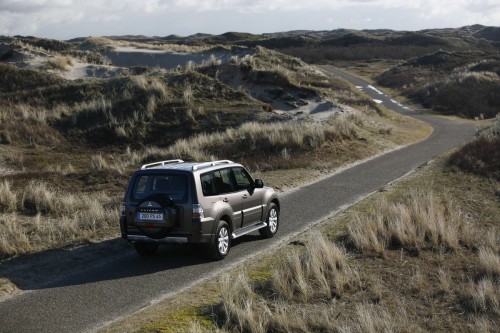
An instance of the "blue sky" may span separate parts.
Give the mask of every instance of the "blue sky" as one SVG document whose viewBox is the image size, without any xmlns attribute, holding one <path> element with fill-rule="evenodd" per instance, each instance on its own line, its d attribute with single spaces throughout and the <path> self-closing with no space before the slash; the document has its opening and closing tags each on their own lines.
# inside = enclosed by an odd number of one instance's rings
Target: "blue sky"
<svg viewBox="0 0 500 333">
<path fill-rule="evenodd" d="M 29 35 L 60 39 L 68 39 L 78 37 L 132 34 L 130 35 L 166 36 L 172 34 L 184 36 L 200 32 L 214 34 L 219 34 L 230 31 L 256 33 L 274 32 L 294 30 L 331 30 L 339 28 L 358 29 L 370 29 L 419 30 L 431 28 L 459 27 L 474 24 L 500 26 L 500 0 L 352 0 L 247 0 L 126 0 L 0 0 L 0 35 Z"/>
</svg>

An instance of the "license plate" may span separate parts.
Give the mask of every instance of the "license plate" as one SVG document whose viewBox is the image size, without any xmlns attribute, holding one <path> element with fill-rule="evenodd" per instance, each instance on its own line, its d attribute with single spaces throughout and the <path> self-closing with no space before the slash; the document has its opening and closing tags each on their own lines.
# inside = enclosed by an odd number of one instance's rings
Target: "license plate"
<svg viewBox="0 0 500 333">
<path fill-rule="evenodd" d="M 141 220 L 156 220 L 158 221 L 163 220 L 163 213 L 138 213 L 138 219 Z"/>
</svg>

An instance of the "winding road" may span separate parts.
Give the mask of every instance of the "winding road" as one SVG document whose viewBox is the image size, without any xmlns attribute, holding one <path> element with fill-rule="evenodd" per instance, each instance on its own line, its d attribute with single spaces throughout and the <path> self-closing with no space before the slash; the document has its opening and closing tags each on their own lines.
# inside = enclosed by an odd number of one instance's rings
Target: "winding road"
<svg viewBox="0 0 500 333">
<path fill-rule="evenodd" d="M 320 220 L 414 170 L 418 167 L 442 153 L 471 139 L 475 131 L 473 126 L 418 113 L 402 106 L 367 83 L 329 66 L 323 66 L 324 69 L 349 81 L 374 99 L 397 112 L 425 121 L 434 127 L 433 134 L 426 140 L 369 160 L 315 183 L 282 196 L 281 224 L 279 233 L 271 242 L 252 235 L 239 238 L 225 261 L 211 262 L 203 259 L 190 247 L 162 247 L 156 257 L 143 259 L 137 256 L 133 248 L 120 239 L 116 239 L 67 252 L 70 273 L 55 281 L 44 276 L 28 282 L 21 273 L 7 269 L 9 264 L 0 265 L 0 276 L 8 277 L 21 289 L 21 293 L 0 303 L 0 332 L 81 332 L 96 331 L 108 323 L 144 308 L 153 303 L 214 275 L 271 246 L 306 228 L 310 223 Z M 82 258 L 87 251 L 92 251 L 97 259 L 90 263 Z M 38 256 L 52 256 L 51 251 Z"/>
</svg>

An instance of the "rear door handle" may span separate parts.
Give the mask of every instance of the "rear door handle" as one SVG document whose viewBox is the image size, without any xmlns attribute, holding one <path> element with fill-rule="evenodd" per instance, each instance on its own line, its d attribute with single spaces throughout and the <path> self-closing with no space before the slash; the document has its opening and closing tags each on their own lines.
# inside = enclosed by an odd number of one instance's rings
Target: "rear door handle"
<svg viewBox="0 0 500 333">
<path fill-rule="evenodd" d="M 228 202 L 228 199 L 226 198 L 225 197 L 222 201 L 226 203 Z"/>
<path fill-rule="evenodd" d="M 245 194 L 243 197 L 243 199 L 245 199 L 249 197 Z"/>
</svg>

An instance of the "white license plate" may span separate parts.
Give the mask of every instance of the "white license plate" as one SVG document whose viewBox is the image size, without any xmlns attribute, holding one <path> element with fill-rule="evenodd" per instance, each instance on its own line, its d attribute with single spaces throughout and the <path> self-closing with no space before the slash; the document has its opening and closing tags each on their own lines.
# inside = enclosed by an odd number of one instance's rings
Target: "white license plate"
<svg viewBox="0 0 500 333">
<path fill-rule="evenodd" d="M 163 220 L 163 213 L 138 213 L 138 219 L 141 220 L 159 220 L 157 221 Z"/>
</svg>

